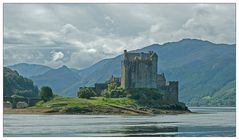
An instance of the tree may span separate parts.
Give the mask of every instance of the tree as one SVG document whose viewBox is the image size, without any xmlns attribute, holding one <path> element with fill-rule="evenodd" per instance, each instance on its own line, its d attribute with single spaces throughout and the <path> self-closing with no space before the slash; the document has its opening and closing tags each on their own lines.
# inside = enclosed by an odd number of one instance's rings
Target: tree
<svg viewBox="0 0 239 140">
<path fill-rule="evenodd" d="M 11 68 L 4 67 L 3 70 L 3 95 L 6 96 L 17 95 L 25 97 L 37 97 L 38 95 L 38 87 L 34 85 L 33 81 L 20 75 L 19 74 L 17 71 L 13 70 L 9 69 Z"/>
<path fill-rule="evenodd" d="M 79 98 L 83 98 L 90 99 L 92 97 L 96 96 L 96 94 L 92 88 L 86 87 L 82 87 L 82 89 L 81 87 L 77 93 L 77 95 Z"/>
<path fill-rule="evenodd" d="M 112 90 L 116 90 L 117 88 L 117 84 L 115 83 L 109 83 L 108 86 L 108 91 L 111 92 Z"/>
<path fill-rule="evenodd" d="M 40 95 L 41 99 L 45 102 L 51 100 L 53 97 L 53 93 L 51 88 L 47 86 L 43 86 L 42 88 L 41 86 Z"/>
</svg>

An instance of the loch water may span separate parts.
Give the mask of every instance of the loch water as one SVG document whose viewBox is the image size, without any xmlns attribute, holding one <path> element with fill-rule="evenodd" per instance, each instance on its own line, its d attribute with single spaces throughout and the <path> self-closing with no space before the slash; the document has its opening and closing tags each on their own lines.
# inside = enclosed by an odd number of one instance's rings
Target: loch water
<svg viewBox="0 0 239 140">
<path fill-rule="evenodd" d="M 153 137 L 193 137 L 236 137 L 236 107 L 223 107 L 219 108 L 215 107 L 191 107 L 190 110 L 197 113 L 190 114 L 170 115 L 137 116 L 119 115 L 60 115 L 18 114 L 3 114 L 3 133 L 4 137 L 80 137 L 113 136 L 131 136 L 138 137 L 136 136 Z"/>
</svg>

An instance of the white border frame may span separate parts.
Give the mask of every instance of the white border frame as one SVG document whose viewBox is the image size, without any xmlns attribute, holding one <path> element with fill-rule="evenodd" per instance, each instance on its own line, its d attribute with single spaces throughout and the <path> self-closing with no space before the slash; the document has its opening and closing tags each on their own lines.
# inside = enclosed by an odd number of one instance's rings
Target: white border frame
<svg viewBox="0 0 239 140">
<path fill-rule="evenodd" d="M 0 75 L 1 79 L 0 80 L 1 85 L 0 89 L 1 91 L 0 95 L 1 101 L 3 101 L 3 4 L 6 3 L 236 3 L 236 36 L 237 38 L 238 36 L 238 24 L 237 20 L 239 16 L 238 11 L 238 4 L 237 0 L 22 0 L 2 0 L 0 8 L 2 9 L 0 10 L 1 20 L 2 20 L 0 24 L 1 28 L 0 29 L 1 36 L 0 43 L 2 44 L 2 48 L 0 50 Z M 236 106 L 236 137 L 174 137 L 176 138 L 168 137 L 160 137 L 161 140 L 181 139 L 185 140 L 198 139 L 205 139 L 203 140 L 212 139 L 222 140 L 226 139 L 230 140 L 233 139 L 237 139 L 239 136 L 239 131 L 238 133 L 239 127 L 238 120 L 239 112 L 238 114 L 239 108 L 238 110 L 239 100 L 238 102 L 239 96 L 237 90 L 239 86 L 239 82 L 236 82 L 236 99 L 237 97 Z M 43 137 L 3 137 L 3 105 L 1 102 L 0 106 L 1 110 L 0 120 L 1 124 L 0 130 L 2 139 L 17 139 L 21 140 L 32 139 L 59 139 L 61 140 L 66 139 L 66 137 L 53 137 L 55 138 L 49 137 L 51 138 Z M 94 139 L 109 140 L 116 139 L 114 140 L 129 139 L 135 139 L 137 138 L 123 137 L 67 137 L 68 140 L 69 139 Z M 238 73 L 238 64 L 239 56 L 237 55 L 236 55 L 236 73 Z M 239 53 L 238 45 L 238 39 L 236 38 L 236 54 L 237 54 Z M 150 137 L 150 139 L 154 139 L 156 140 L 160 139 L 157 137 Z M 137 137 L 138 140 L 143 139 L 145 139 L 145 137 Z M 239 79 L 238 74 L 236 74 L 236 81 L 238 81 Z"/>
</svg>

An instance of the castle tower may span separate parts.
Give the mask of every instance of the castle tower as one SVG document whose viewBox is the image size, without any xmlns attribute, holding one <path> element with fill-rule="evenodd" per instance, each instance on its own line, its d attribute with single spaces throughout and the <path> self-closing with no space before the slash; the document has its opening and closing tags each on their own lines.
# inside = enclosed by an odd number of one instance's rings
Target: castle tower
<svg viewBox="0 0 239 140">
<path fill-rule="evenodd" d="M 168 94 L 169 98 L 169 102 L 172 103 L 178 103 L 178 81 L 169 81 L 168 89 L 169 87 L 168 92 L 169 90 L 169 96 Z"/>
<path fill-rule="evenodd" d="M 158 88 L 162 87 L 166 85 L 166 79 L 164 73 L 160 74 L 158 74 L 157 77 Z"/>
<path fill-rule="evenodd" d="M 121 84 L 122 88 L 126 89 L 133 88 L 157 88 L 157 64 L 158 58 L 157 54 L 151 51 L 148 53 L 142 53 L 144 52 L 138 53 L 128 53 L 125 49 L 123 57 L 123 61 L 121 63 Z"/>
</svg>

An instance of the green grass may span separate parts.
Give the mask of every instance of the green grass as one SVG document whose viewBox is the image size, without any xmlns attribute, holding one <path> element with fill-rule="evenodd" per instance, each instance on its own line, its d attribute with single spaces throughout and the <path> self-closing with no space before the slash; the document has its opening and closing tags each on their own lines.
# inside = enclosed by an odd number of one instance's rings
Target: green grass
<svg viewBox="0 0 239 140">
<path fill-rule="evenodd" d="M 126 98 L 108 98 L 98 97 L 94 97 L 90 99 L 86 99 L 74 97 L 67 97 L 59 96 L 55 96 L 51 101 L 45 102 L 41 101 L 39 102 L 33 107 L 31 108 L 50 108 L 55 105 L 61 105 L 61 107 L 84 107 L 90 105 L 100 105 L 105 106 L 109 105 L 126 106 L 136 104 L 136 101 L 132 99 Z"/>
</svg>

